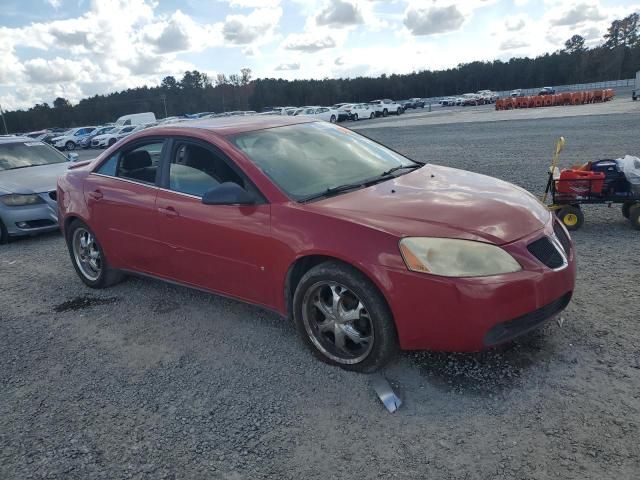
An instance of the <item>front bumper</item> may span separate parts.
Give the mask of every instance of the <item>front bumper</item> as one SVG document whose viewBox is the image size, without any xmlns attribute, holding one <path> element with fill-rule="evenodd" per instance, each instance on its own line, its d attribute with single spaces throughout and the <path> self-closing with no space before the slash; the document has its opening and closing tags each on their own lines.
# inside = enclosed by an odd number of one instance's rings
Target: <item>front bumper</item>
<svg viewBox="0 0 640 480">
<path fill-rule="evenodd" d="M 37 194 L 46 202 L 38 204 L 19 207 L 8 207 L 0 203 L 0 218 L 5 226 L 10 236 L 22 236 L 57 230 L 58 228 L 57 203 L 55 199 L 56 190 L 49 192 Z"/>
<path fill-rule="evenodd" d="M 447 278 L 411 272 L 405 269 L 380 268 L 375 274 L 384 285 L 397 328 L 401 348 L 407 350 L 433 350 L 467 352 L 476 351 L 508 341 L 537 327 L 563 310 L 568 304 L 575 286 L 576 264 L 572 244 L 564 267 L 554 270 L 545 266 L 528 252 L 527 245 L 545 235 L 551 235 L 549 228 L 503 247 L 524 267 L 520 272 L 490 277 L 464 278 Z"/>
</svg>

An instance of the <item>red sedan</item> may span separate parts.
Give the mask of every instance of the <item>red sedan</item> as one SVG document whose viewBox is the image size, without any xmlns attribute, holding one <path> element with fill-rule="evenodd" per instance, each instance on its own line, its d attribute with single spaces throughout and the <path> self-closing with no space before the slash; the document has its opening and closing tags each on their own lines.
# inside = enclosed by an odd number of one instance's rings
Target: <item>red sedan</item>
<svg viewBox="0 0 640 480">
<path fill-rule="evenodd" d="M 96 289 L 112 285 L 128 273 L 143 274 L 251 302 L 293 318 L 305 343 L 323 360 L 357 371 L 372 371 L 384 365 L 398 348 L 474 351 L 506 342 L 535 328 L 567 306 L 573 292 L 576 272 L 573 246 L 567 231 L 539 201 L 521 188 L 487 176 L 414 161 L 345 128 L 312 120 L 256 116 L 197 121 L 143 130 L 110 148 L 95 160 L 74 165 L 58 181 L 59 218 L 74 267 L 84 283 Z"/>
</svg>

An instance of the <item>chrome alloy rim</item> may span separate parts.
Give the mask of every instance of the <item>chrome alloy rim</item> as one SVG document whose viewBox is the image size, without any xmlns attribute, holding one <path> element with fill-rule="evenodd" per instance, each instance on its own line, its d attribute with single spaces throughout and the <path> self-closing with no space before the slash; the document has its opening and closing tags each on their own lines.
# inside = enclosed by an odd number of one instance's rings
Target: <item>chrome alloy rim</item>
<svg viewBox="0 0 640 480">
<path fill-rule="evenodd" d="M 98 279 L 102 270 L 102 261 L 99 248 L 92 233 L 82 227 L 75 230 L 73 234 L 72 246 L 75 262 L 84 276 L 88 279 L 94 281 Z"/>
<path fill-rule="evenodd" d="M 343 364 L 355 364 L 364 360 L 372 350 L 374 341 L 374 334 L 373 325 L 367 309 L 361 300 L 350 290 L 337 282 L 321 281 L 311 286 L 307 291 L 303 299 L 302 310 L 304 327 L 309 337 L 315 346 L 326 356 L 336 362 Z"/>
</svg>

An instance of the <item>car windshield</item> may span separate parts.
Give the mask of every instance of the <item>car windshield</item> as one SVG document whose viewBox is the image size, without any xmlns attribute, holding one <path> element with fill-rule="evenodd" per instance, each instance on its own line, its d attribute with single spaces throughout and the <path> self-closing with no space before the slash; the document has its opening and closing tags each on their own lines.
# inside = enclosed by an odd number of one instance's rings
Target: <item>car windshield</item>
<svg viewBox="0 0 640 480">
<path fill-rule="evenodd" d="M 67 158 L 56 150 L 38 141 L 29 141 L 27 142 L 20 142 L 4 144 L 0 144 L 0 171 L 36 166 L 60 163 L 66 162 Z"/>
<path fill-rule="evenodd" d="M 347 129 L 322 122 L 314 122 L 249 132 L 237 135 L 231 140 L 242 151 L 291 198 L 300 201 L 319 195 L 329 189 L 359 182 L 369 181 L 396 167 L 412 167 L 418 164 L 395 152 Z"/>
</svg>

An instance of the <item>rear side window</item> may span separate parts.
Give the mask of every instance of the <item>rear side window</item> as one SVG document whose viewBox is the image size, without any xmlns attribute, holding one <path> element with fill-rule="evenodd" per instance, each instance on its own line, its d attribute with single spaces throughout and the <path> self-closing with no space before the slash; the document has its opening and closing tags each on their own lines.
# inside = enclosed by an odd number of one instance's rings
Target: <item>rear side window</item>
<svg viewBox="0 0 640 480">
<path fill-rule="evenodd" d="M 135 148 L 118 152 L 113 155 L 99 167 L 96 173 L 109 176 L 126 179 L 147 184 L 154 184 L 159 166 L 164 142 L 158 141 L 152 143 L 136 146 Z"/>
<path fill-rule="evenodd" d="M 175 149 L 171 159 L 169 175 L 169 189 L 175 191 L 201 197 L 209 190 L 224 182 L 233 182 L 246 189 L 247 186 L 243 178 L 231 168 L 225 160 L 217 153 L 202 146 L 190 143 L 179 143 Z"/>
</svg>

